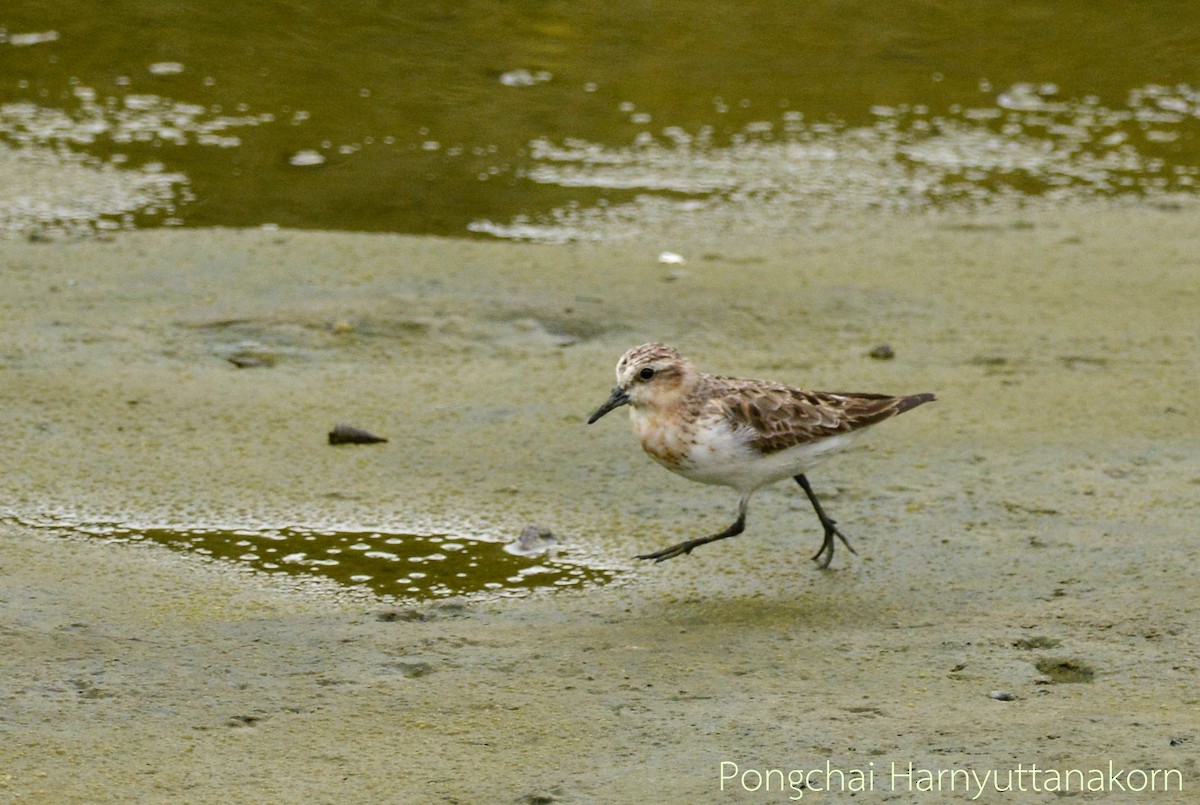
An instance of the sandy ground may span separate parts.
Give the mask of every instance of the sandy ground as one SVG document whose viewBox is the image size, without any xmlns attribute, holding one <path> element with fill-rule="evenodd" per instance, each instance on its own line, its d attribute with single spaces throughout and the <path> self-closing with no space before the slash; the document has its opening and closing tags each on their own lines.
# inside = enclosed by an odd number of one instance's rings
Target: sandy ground
<svg viewBox="0 0 1200 805">
<path fill-rule="evenodd" d="M 0 800 L 19 802 L 730 802 L 845 801 L 837 786 L 864 784 L 854 802 L 963 802 L 981 793 L 963 781 L 968 771 L 1026 791 L 984 790 L 977 802 L 1053 802 L 1049 779 L 1011 774 L 1020 769 L 1103 771 L 1104 785 L 1071 801 L 1189 803 L 1200 788 L 1200 541 L 1200 233 L 1195 209 L 1081 206 L 1055 214 L 858 219 L 781 240 L 718 232 L 611 246 L 545 246 L 296 232 L 154 231 L 80 243 L 0 242 L 0 507 Z M 674 342 L 706 369 L 833 389 L 938 393 L 940 401 L 882 425 L 867 444 L 810 475 L 860 556 L 841 551 L 826 573 L 807 560 L 821 540 L 813 515 L 793 484 L 759 493 L 745 535 L 661 565 L 635 565 L 628 556 L 725 527 L 734 512 L 734 492 L 690 484 L 651 464 L 618 414 L 586 428 L 583 418 L 606 397 L 619 353 L 647 339 Z M 509 538 L 531 521 L 549 526 L 574 548 L 625 569 L 623 583 L 520 599 L 400 603 L 341 595 L 142 544 L 113 544 L 28 524 L 58 520 L 391 527 Z M 329 449 L 323 433 L 345 419 L 392 436 L 380 449 Z M 224 358 L 248 339 L 268 347 L 275 365 L 236 370 Z M 684 267 L 658 265 L 663 248 L 686 255 Z M 866 353 L 886 341 L 897 357 L 879 362 Z"/>
</svg>

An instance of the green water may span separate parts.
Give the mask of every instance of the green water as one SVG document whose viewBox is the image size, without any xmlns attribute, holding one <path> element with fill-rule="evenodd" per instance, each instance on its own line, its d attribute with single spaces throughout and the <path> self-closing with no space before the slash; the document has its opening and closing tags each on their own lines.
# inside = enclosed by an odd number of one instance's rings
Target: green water
<svg viewBox="0 0 1200 805">
<path fill-rule="evenodd" d="M 517 553 L 504 544 L 467 537 L 366 531 L 346 531 L 300 527 L 228 529 L 200 527 L 143 527 L 108 524 L 86 524 L 74 526 L 53 525 L 56 530 L 119 542 L 149 541 L 175 549 L 249 567 L 260 572 L 334 581 L 341 585 L 366 588 L 375 593 L 400 599 L 423 600 L 482 594 L 490 596 L 521 596 L 540 589 L 581 588 L 614 580 L 616 572 L 591 565 L 553 546 L 535 555 Z"/>
<path fill-rule="evenodd" d="M 604 238 L 606 221 L 699 213 L 754 198 L 748 219 L 802 220 L 813 211 L 873 204 L 897 208 L 1043 193 L 1193 192 L 1200 158 L 1200 13 L 1193 4 L 1174 2 L 755 2 L 743 4 L 555 2 L 449 2 L 227 3 L 126 0 L 8 0 L 0 11 L 0 143 L 66 150 L 128 170 L 149 163 L 186 178 L 172 202 L 144 204 L 125 224 L 254 225 L 466 235 L 471 231 L 518 237 L 549 225 Z M 785 143 L 810 147 L 797 155 L 776 148 Z M 833 180 L 841 174 L 857 177 L 846 189 Z"/>
</svg>

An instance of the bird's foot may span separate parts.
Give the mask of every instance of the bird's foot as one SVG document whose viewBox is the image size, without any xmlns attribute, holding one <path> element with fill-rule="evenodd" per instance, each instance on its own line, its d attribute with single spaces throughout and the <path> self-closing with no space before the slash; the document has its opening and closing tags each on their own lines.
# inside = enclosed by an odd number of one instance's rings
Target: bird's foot
<svg viewBox="0 0 1200 805">
<path fill-rule="evenodd" d="M 641 560 L 654 560 L 656 563 L 685 554 L 690 554 L 693 549 L 699 545 L 704 543 L 709 540 L 702 538 L 685 541 L 661 550 L 646 554 L 634 557 Z"/>
<path fill-rule="evenodd" d="M 856 551 L 846 538 L 836 527 L 836 521 L 822 517 L 821 522 L 824 529 L 824 540 L 819 550 L 810 558 L 817 562 L 818 568 L 824 570 L 830 566 L 835 550 L 835 537 L 840 540 L 851 553 L 857 555 Z"/>
</svg>

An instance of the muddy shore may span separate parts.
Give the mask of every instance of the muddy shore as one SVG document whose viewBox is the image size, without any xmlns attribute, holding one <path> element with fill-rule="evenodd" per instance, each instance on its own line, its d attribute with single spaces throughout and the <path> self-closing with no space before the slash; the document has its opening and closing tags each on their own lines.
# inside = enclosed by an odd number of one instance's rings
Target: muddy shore
<svg viewBox="0 0 1200 805">
<path fill-rule="evenodd" d="M 890 768 L 988 770 L 1178 770 L 1184 791 L 1126 793 L 1109 801 L 1192 802 L 1200 782 L 1200 598 L 1200 403 L 1200 236 L 1195 209 L 1086 204 L 1056 212 L 850 219 L 785 239 L 688 233 L 614 245 L 555 246 L 289 231 L 142 231 L 82 242 L 0 242 L 0 434 L 0 799 L 16 802 L 784 802 L 802 791 L 754 786 L 750 769 L 876 771 L 857 802 L 961 802 L 975 791 L 908 792 Z M 736 495 L 676 479 L 642 455 L 621 415 L 583 425 L 611 387 L 613 362 L 629 345 L 670 341 L 711 372 L 767 377 L 817 388 L 938 394 L 940 401 L 885 424 L 862 446 L 812 473 L 813 484 L 858 550 L 819 572 L 808 559 L 821 539 L 804 497 L 783 484 L 756 495 L 745 535 L 660 565 L 637 565 L 629 556 L 727 526 Z M 386 602 L 142 544 L 117 544 L 31 523 L 154 522 L 402 529 L 510 539 L 529 523 L 545 524 L 573 549 L 620 571 L 618 583 L 512 599 Z M 324 432 L 346 419 L 389 435 L 377 449 L 330 449 Z M 1057 802 L 1043 791 L 985 792 L 978 802 Z M 252 342 L 271 364 L 239 370 L 226 359 Z M 813 776 L 804 801 L 842 801 Z M 661 250 L 683 254 L 686 265 L 659 264 Z M 867 353 L 886 342 L 896 357 L 877 361 Z M 1109 789 L 1080 793 L 1075 801 L 1103 801 Z"/>
</svg>

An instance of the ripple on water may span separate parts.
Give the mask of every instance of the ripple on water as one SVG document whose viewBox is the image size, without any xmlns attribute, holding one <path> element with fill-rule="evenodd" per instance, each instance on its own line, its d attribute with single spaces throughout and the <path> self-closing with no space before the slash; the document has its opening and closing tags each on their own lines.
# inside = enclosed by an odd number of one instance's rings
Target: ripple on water
<svg viewBox="0 0 1200 805">
<path fill-rule="evenodd" d="M 587 564 L 563 550 L 552 550 L 533 556 L 510 552 L 503 543 L 461 536 L 408 534 L 382 531 L 345 531 L 294 527 L 254 529 L 144 527 L 90 523 L 65 530 L 115 541 L 150 541 L 175 549 L 247 566 L 259 571 L 332 580 L 342 585 L 365 587 L 378 594 L 408 599 L 432 599 L 479 594 L 517 597 L 539 589 L 574 588 L 596 585 L 615 579 L 615 571 Z"/>
</svg>

